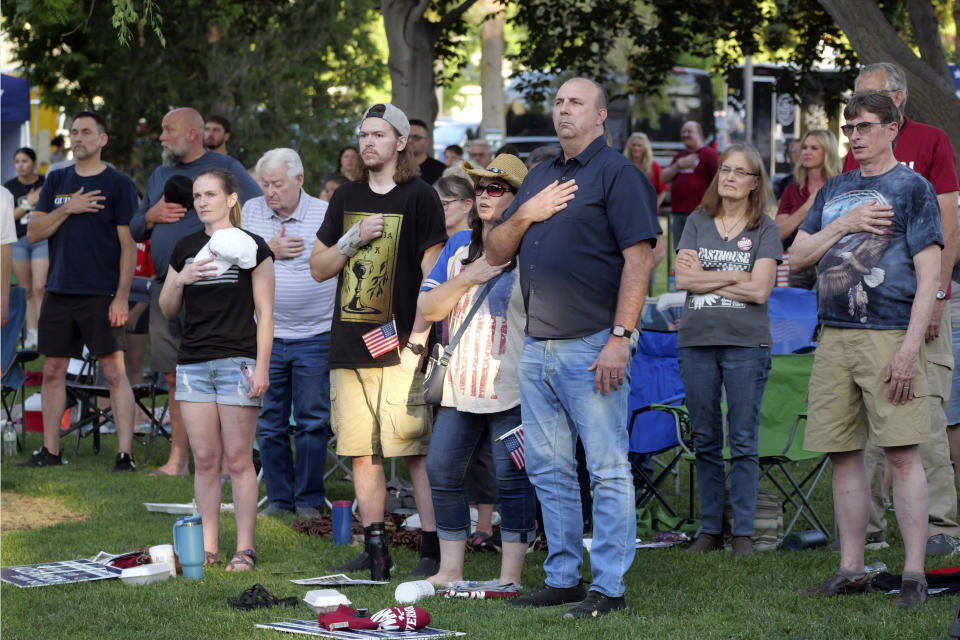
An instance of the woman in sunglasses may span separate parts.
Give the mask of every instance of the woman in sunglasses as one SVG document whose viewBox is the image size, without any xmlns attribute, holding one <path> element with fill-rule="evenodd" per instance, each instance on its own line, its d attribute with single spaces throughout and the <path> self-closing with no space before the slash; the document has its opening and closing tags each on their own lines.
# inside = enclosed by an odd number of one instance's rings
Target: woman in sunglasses
<svg viewBox="0 0 960 640">
<path fill-rule="evenodd" d="M 526 319 L 518 276 L 513 264 L 492 266 L 485 261 L 483 245 L 486 236 L 509 206 L 528 171 L 520 158 L 502 153 L 484 170 L 465 161 L 463 165 L 474 181 L 478 214 L 467 229 L 452 236 L 422 288 L 417 305 L 426 321 L 439 321 L 449 316 L 449 333 L 456 336 L 478 298 L 486 294 L 452 353 L 445 382 L 442 404 L 437 413 L 427 461 L 441 551 L 440 571 L 427 580 L 440 587 L 463 580 L 464 549 L 471 523 L 464 481 L 470 461 L 484 438 L 491 443 L 497 487 L 502 507 L 501 522 L 502 558 L 500 576 L 488 584 L 489 590 L 519 595 L 522 564 L 529 544 L 535 536 L 535 493 L 524 471 L 514 463 L 505 443 L 497 439 L 521 425 L 520 404 L 516 368 L 523 346 Z"/>
<path fill-rule="evenodd" d="M 794 169 L 795 180 L 786 187 L 780 199 L 776 219 L 785 253 L 787 252 L 795 237 L 798 229 L 812 205 L 820 188 L 831 178 L 841 173 L 841 160 L 838 154 L 838 143 L 833 133 L 825 130 L 811 130 L 804 137 L 801 144 L 801 159 Z M 816 269 L 814 267 L 801 272 L 790 272 L 786 279 L 789 286 L 807 289 L 812 289 L 816 283 Z M 790 269 L 785 258 L 778 272 L 778 280 L 780 280 L 779 273 Z"/>
<path fill-rule="evenodd" d="M 751 555 L 758 487 L 758 461 L 757 442 L 760 404 L 771 363 L 770 349 L 771 337 L 767 300 L 775 283 L 776 267 L 783 253 L 776 224 L 764 214 L 766 203 L 773 198 L 760 154 L 751 145 L 733 144 L 720 157 L 719 168 L 699 207 L 691 214 L 678 245 L 676 279 L 678 288 L 688 291 L 678 336 L 679 362 L 692 426 L 701 508 L 701 534 L 688 551 L 701 552 L 723 549 L 723 518 L 725 503 L 725 475 L 721 389 L 725 388 L 731 457 L 730 498 L 733 514 L 733 555 Z"/>
</svg>

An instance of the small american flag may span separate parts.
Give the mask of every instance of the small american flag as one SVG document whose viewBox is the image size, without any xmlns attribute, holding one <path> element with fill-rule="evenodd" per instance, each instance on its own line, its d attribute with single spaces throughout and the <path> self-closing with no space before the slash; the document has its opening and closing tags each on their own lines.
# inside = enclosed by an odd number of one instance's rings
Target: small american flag
<svg viewBox="0 0 960 640">
<path fill-rule="evenodd" d="M 513 429 L 497 439 L 503 442 L 509 454 L 511 459 L 518 470 L 522 470 L 525 466 L 524 451 L 523 429 L 522 425 Z"/>
<path fill-rule="evenodd" d="M 399 341 L 395 326 L 395 322 L 392 319 L 390 322 L 368 332 L 362 335 L 363 340 L 368 350 L 373 358 L 377 358 L 383 354 L 399 347 Z"/>
</svg>

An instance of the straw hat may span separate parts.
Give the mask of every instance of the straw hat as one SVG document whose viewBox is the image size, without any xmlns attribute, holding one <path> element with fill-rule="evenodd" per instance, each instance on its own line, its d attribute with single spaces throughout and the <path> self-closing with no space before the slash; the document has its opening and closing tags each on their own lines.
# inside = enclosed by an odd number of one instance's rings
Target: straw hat
<svg viewBox="0 0 960 640">
<path fill-rule="evenodd" d="M 476 185 L 481 177 L 498 178 L 508 182 L 515 190 L 519 188 L 528 171 L 522 160 L 511 154 L 500 154 L 492 161 L 486 169 L 476 168 L 468 161 L 463 161 L 463 167 Z"/>
</svg>

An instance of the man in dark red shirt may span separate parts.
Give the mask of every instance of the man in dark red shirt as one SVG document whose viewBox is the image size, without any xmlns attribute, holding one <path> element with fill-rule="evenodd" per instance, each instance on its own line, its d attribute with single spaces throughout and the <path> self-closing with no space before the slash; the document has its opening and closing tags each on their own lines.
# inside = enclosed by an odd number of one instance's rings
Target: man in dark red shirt
<svg viewBox="0 0 960 640">
<path fill-rule="evenodd" d="M 681 237 L 688 215 L 698 207 L 704 194 L 717 172 L 719 161 L 717 150 L 705 145 L 701 125 L 694 121 L 687 121 L 681 129 L 681 139 L 686 148 L 677 153 L 668 167 L 664 169 L 661 176 L 663 181 L 670 184 L 670 205 L 673 213 L 672 224 L 673 245 L 675 250 Z"/>
<path fill-rule="evenodd" d="M 918 448 L 927 478 L 929 501 L 927 554 L 948 555 L 960 547 L 960 525 L 956 522 L 957 497 L 948 441 L 945 408 L 951 385 L 953 363 L 950 314 L 947 302 L 958 237 L 957 207 L 958 187 L 957 169 L 953 148 L 945 132 L 936 127 L 914 121 L 901 116 L 900 131 L 894 149 L 895 158 L 928 180 L 933 186 L 938 198 L 944 242 L 937 299 L 926 334 L 927 375 L 930 385 L 931 440 Z M 888 95 L 902 112 L 908 95 L 906 80 L 902 70 L 891 62 L 863 66 L 856 81 L 856 92 L 879 91 Z M 884 473 L 883 453 L 871 443 L 866 450 L 866 460 L 871 476 L 872 500 L 867 534 L 868 542 L 882 547 L 885 529 L 882 481 Z M 859 165 L 851 151 L 846 155 L 843 172 L 859 169 Z"/>
</svg>

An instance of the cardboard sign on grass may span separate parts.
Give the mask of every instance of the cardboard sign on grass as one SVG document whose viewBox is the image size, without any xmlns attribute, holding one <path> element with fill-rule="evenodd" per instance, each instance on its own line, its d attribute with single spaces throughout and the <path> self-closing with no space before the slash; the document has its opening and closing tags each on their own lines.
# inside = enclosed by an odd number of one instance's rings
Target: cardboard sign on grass
<svg viewBox="0 0 960 640">
<path fill-rule="evenodd" d="M 6 582 L 22 588 L 47 586 L 59 584 L 67 584 L 114 578 L 118 578 L 123 571 L 118 568 L 101 564 L 85 559 L 77 560 L 0 568 L 0 579 Z"/>
</svg>

